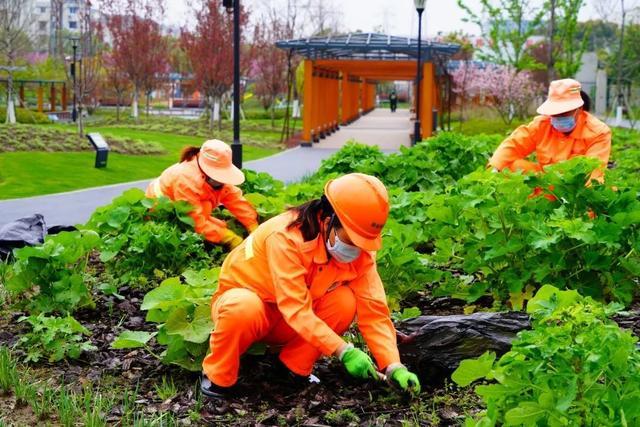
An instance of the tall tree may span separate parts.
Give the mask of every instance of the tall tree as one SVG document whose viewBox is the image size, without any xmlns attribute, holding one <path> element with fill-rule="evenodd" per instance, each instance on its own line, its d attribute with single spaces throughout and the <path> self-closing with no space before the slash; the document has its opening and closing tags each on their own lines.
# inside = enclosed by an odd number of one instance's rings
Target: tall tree
<svg viewBox="0 0 640 427">
<path fill-rule="evenodd" d="M 29 8 L 24 8 L 24 0 L 2 0 L 0 3 L 0 61 L 7 63 L 3 68 L 8 73 L 7 92 L 7 108 L 6 123 L 15 123 L 15 118 L 13 86 L 13 74 L 16 70 L 16 66 L 26 53 L 30 46 L 29 32 L 33 21 L 33 16 Z"/>
<path fill-rule="evenodd" d="M 588 27 L 582 40 L 577 40 L 575 35 L 579 32 L 578 21 L 578 16 L 582 8 L 585 4 L 585 0 L 549 0 L 547 4 L 549 11 L 549 32 L 547 42 L 548 43 L 549 55 L 547 67 L 549 82 L 557 77 L 562 78 L 574 77 L 580 68 L 582 61 L 582 57 L 587 47 L 589 38 Z"/>
<path fill-rule="evenodd" d="M 210 112 L 210 127 L 213 128 L 214 122 L 214 104 L 219 104 L 224 93 L 230 90 L 233 80 L 233 28 L 232 15 L 227 13 L 223 8 L 220 0 L 201 0 L 195 6 L 196 27 L 193 31 L 183 28 L 181 34 L 181 43 L 186 53 L 192 68 L 195 81 L 205 95 L 206 102 Z M 241 27 L 246 26 L 247 16 L 243 9 L 241 13 Z M 220 117 L 218 126 L 221 127 Z M 240 32 L 244 35 L 245 31 Z"/>
<path fill-rule="evenodd" d="M 255 26 L 251 56 L 253 60 L 251 66 L 252 77 L 256 80 L 255 92 L 265 110 L 269 110 L 271 114 L 271 125 L 275 127 L 275 102 L 278 96 L 283 95 L 288 88 L 288 71 L 290 67 L 288 59 L 288 52 L 276 47 L 275 43 L 279 40 L 292 38 L 292 31 L 277 11 L 271 10 L 269 14 L 259 23 Z"/>
<path fill-rule="evenodd" d="M 488 50 L 479 53 L 480 58 L 494 63 L 511 67 L 517 71 L 541 68 L 541 64 L 534 60 L 528 53 L 528 45 L 531 37 L 539 34 L 542 21 L 546 9 L 534 7 L 534 0 L 480 0 L 482 13 L 478 14 L 468 6 L 469 0 L 457 0 L 458 4 L 467 14 L 465 21 L 474 23 L 480 27 L 488 42 Z"/>
<path fill-rule="evenodd" d="M 145 85 L 151 76 L 155 76 L 166 71 L 168 61 L 166 41 L 162 35 L 160 25 L 156 19 L 160 19 L 164 12 L 164 0 L 106 0 L 108 10 L 112 11 L 107 21 L 107 25 L 112 41 L 112 54 L 120 69 L 125 71 L 132 83 L 133 89 L 132 114 L 136 121 L 139 117 L 138 105 L 140 92 L 145 90 Z"/>
<path fill-rule="evenodd" d="M 77 76 L 74 90 L 77 96 L 78 106 L 78 118 L 77 122 L 79 135 L 84 137 L 84 123 L 82 111 L 86 108 L 94 108 L 96 100 L 96 93 L 99 87 L 102 64 L 103 36 L 103 29 L 101 23 L 93 19 L 92 4 L 91 0 L 82 0 L 79 9 L 79 30 L 78 34 L 80 59 L 78 69 L 76 70 Z"/>
<path fill-rule="evenodd" d="M 113 94 L 116 102 L 116 121 L 120 121 L 120 108 L 124 103 L 125 95 L 131 90 L 131 84 L 125 71 L 120 68 L 118 64 L 111 53 L 105 53 L 103 57 L 103 69 L 104 69 L 102 85 L 102 94 Z"/>
</svg>

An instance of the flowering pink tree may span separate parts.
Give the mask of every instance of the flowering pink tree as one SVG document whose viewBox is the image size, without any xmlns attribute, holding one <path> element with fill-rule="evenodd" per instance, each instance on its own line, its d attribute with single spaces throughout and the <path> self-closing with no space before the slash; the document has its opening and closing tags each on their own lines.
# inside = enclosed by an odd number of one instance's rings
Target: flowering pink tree
<svg viewBox="0 0 640 427">
<path fill-rule="evenodd" d="M 510 124 L 514 118 L 526 118 L 536 97 L 543 93 L 544 88 L 533 80 L 531 73 L 527 71 L 518 71 L 511 67 L 488 64 L 484 66 L 479 66 L 472 63 L 465 63 L 453 73 L 454 87 L 454 92 L 459 94 L 463 103 L 467 100 L 479 96 L 484 97 L 488 105 L 496 111 L 506 124 Z"/>
</svg>

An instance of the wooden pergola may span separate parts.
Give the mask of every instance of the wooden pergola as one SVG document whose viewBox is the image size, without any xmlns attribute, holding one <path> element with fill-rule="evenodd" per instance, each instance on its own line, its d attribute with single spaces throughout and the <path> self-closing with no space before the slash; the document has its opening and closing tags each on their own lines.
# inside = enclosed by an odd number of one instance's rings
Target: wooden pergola
<svg viewBox="0 0 640 427">
<path fill-rule="evenodd" d="M 275 44 L 280 48 L 290 50 L 304 56 L 304 89 L 303 144 L 308 145 L 333 132 L 343 125 L 352 122 L 375 108 L 376 90 L 377 83 L 381 81 L 412 81 L 415 89 L 417 74 L 418 39 L 370 33 L 354 33 L 345 35 L 280 41 Z M 459 45 L 426 41 L 422 43 L 422 74 L 420 116 L 423 137 L 431 136 L 434 124 L 432 111 L 440 108 L 440 99 L 436 75 L 450 56 L 459 51 Z"/>
<path fill-rule="evenodd" d="M 41 113 L 45 112 L 44 108 L 45 90 L 48 89 L 48 99 L 50 107 L 48 112 L 55 112 L 59 110 L 63 112 L 67 110 L 68 98 L 68 92 L 65 80 L 59 80 L 14 79 L 13 84 L 19 87 L 18 92 L 20 107 L 25 107 L 25 88 L 27 85 L 36 86 L 37 106 L 37 111 Z M 0 82 L 7 84 L 7 79 L 0 79 Z"/>
</svg>

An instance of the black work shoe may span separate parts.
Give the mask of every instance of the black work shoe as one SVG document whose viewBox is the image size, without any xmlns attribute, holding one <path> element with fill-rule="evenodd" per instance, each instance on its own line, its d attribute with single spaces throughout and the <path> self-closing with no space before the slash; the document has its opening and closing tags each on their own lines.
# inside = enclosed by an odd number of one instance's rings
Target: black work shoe
<svg viewBox="0 0 640 427">
<path fill-rule="evenodd" d="M 200 389 L 203 395 L 210 398 L 225 399 L 232 397 L 236 393 L 236 388 L 233 386 L 229 387 L 225 387 L 219 386 L 209 380 L 207 376 L 203 372 L 201 379 Z"/>
</svg>

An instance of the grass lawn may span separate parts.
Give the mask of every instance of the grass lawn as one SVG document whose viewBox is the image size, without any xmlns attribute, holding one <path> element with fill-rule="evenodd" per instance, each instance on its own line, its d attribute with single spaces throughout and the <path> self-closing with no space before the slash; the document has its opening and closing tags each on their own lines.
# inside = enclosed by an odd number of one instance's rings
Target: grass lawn
<svg viewBox="0 0 640 427">
<path fill-rule="evenodd" d="M 48 194 L 105 185 L 152 178 L 160 174 L 165 168 L 178 161 L 180 151 L 186 145 L 200 146 L 204 140 L 200 137 L 185 136 L 115 127 L 90 127 L 87 131 L 159 143 L 165 148 L 167 154 L 138 156 L 110 153 L 106 169 L 94 169 L 95 152 L 48 153 L 42 152 L 9 152 L 0 154 L 0 200 Z M 265 157 L 279 152 L 277 148 L 266 148 L 244 145 L 244 161 Z"/>
</svg>

